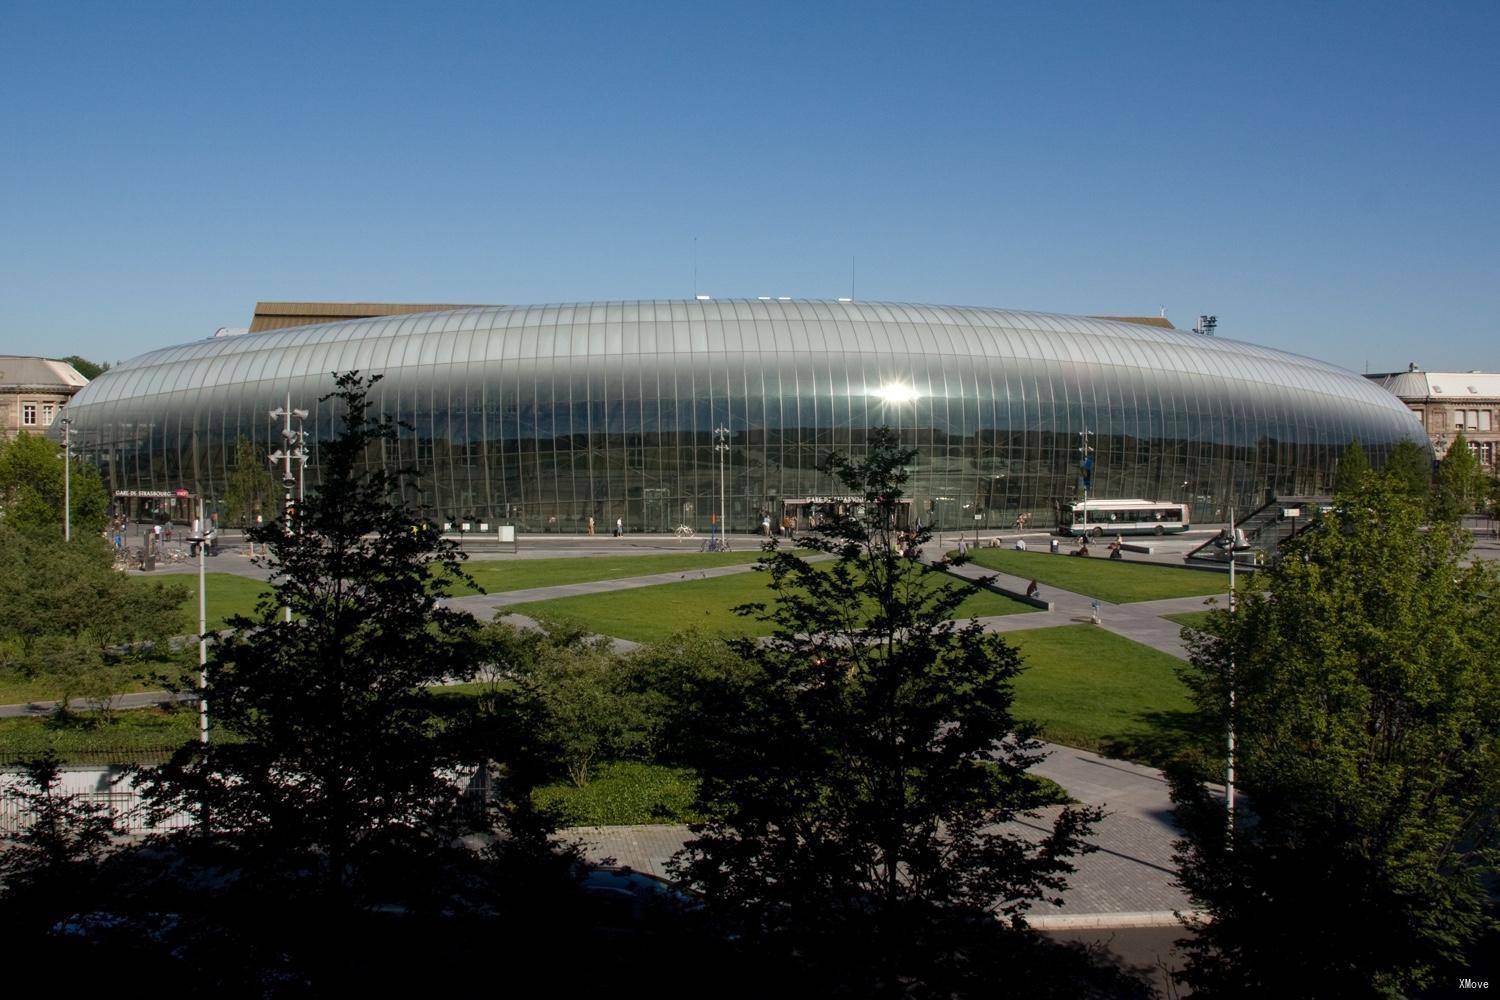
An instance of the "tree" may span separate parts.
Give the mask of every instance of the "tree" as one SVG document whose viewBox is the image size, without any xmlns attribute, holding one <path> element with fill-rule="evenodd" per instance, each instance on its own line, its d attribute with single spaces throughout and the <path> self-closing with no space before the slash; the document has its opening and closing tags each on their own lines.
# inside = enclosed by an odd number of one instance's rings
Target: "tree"
<svg viewBox="0 0 1500 1000">
<path fill-rule="evenodd" d="M 1063 808 L 1040 838 L 1026 839 L 1000 826 L 1035 813 L 1047 800 L 1026 773 L 1043 755 L 1029 728 L 1012 717 L 1012 682 L 1021 670 L 1020 656 L 1001 637 L 951 619 L 964 593 L 938 586 L 930 567 L 901 558 L 900 494 L 916 452 L 899 448 L 895 431 L 872 431 L 865 459 L 832 455 L 820 467 L 843 491 L 863 498 L 851 514 L 833 514 L 800 544 L 835 557 L 831 565 L 810 563 L 791 551 L 769 551 L 761 562 L 776 595 L 772 605 L 744 608 L 774 625 L 770 641 L 740 640 L 733 647 L 752 671 L 703 697 L 700 810 L 707 818 L 677 861 L 677 870 L 744 939 L 802 958 L 824 987 L 853 993 L 947 991 L 974 987 L 999 932 L 997 912 L 1019 938 L 1028 906 L 1056 895 L 1097 814 L 1093 809 Z"/>
<path fill-rule="evenodd" d="M 1352 438 L 1343 451 L 1337 464 L 1334 485 L 1334 496 L 1347 494 L 1357 490 L 1371 470 L 1367 457 L 1357 438 Z"/>
<path fill-rule="evenodd" d="M 470 615 L 439 604 L 461 572 L 462 554 L 429 523 L 416 523 L 400 497 L 413 472 L 366 464 L 367 451 L 395 438 L 397 427 L 387 416 L 373 416 L 367 393 L 373 382 L 347 372 L 331 395 L 341 414 L 338 435 L 322 446 L 320 485 L 294 513 L 252 530 L 249 537 L 269 547 L 270 590 L 253 615 L 231 618 L 227 633 L 214 637 L 207 694 L 217 725 L 237 738 L 183 746 L 151 780 L 149 793 L 157 809 L 197 809 L 207 818 L 203 828 L 241 851 L 241 864 L 337 905 L 368 898 L 373 884 L 419 894 L 433 888 L 424 881 L 464 823 L 453 778 L 462 762 L 436 729 L 433 685 L 473 674 L 476 623 Z"/>
<path fill-rule="evenodd" d="M 625 755 L 639 738 L 642 723 L 636 695 L 627 689 L 621 661 L 611 650 L 611 640 L 564 625 L 549 625 L 547 630 L 523 629 L 498 620 L 486 626 L 480 634 L 482 672 L 509 683 L 511 695 L 517 706 L 524 702 L 533 706 L 537 738 L 570 781 L 579 788 L 587 785 L 596 762 Z"/>
<path fill-rule="evenodd" d="M 236 438 L 233 464 L 228 474 L 223 495 L 225 521 L 247 527 L 254 524 L 256 515 L 274 516 L 282 505 L 282 488 L 269 468 L 266 452 L 243 435 Z"/>
<path fill-rule="evenodd" d="M 1488 488 L 1482 465 L 1469 447 L 1463 433 L 1459 432 L 1438 464 L 1435 480 L 1434 517 L 1444 520 L 1457 521 L 1463 516 L 1474 512 Z"/>
<path fill-rule="evenodd" d="M 9 791 L 19 814 L 27 818 L 0 854 L 0 924 L 12 944 L 18 935 L 44 928 L 88 908 L 99 889 L 99 864 L 114 850 L 117 828 L 111 808 L 66 791 L 62 786 L 62 768 L 57 756 L 51 753 L 23 764 L 20 780 Z"/>
<path fill-rule="evenodd" d="M 111 367 L 108 362 L 100 364 L 90 361 L 78 355 L 71 355 L 58 360 L 71 364 L 82 376 L 91 381 Z"/>
<path fill-rule="evenodd" d="M 62 535 L 65 486 L 60 446 L 46 439 L 23 431 L 10 441 L 0 443 L 0 520 L 13 527 L 47 529 Z M 75 535 L 101 533 L 105 527 L 109 499 L 97 469 L 75 460 L 70 471 L 72 531 Z"/>
<path fill-rule="evenodd" d="M 1179 845 L 1180 882 L 1210 919 L 1187 945 L 1186 979 L 1197 996 L 1405 996 L 1453 972 L 1486 923 L 1484 879 L 1496 870 L 1494 818 L 1500 795 L 1500 719 L 1492 710 L 1500 690 L 1500 648 L 1493 630 L 1493 602 L 1500 576 L 1484 562 L 1464 568 L 1468 537 L 1446 521 L 1423 530 L 1423 506 L 1380 477 L 1370 477 L 1358 491 L 1344 495 L 1318 526 L 1285 544 L 1283 558 L 1256 578 L 1234 612 L 1215 610 L 1204 630 L 1190 633 L 1191 661 L 1183 673 L 1206 728 L 1225 732 L 1232 688 L 1236 779 L 1242 802 L 1231 834 L 1223 801 L 1207 787 L 1223 773 L 1204 763 L 1222 755 L 1222 746 L 1204 747 L 1199 762 L 1173 774 L 1173 794 L 1184 836 Z"/>
<path fill-rule="evenodd" d="M 79 695 L 90 700 L 97 709 L 107 711 L 113 699 L 141 669 L 145 656 L 159 654 L 168 638 L 187 630 L 181 606 L 188 593 L 182 585 L 131 579 L 113 570 L 110 546 L 98 536 L 81 536 L 66 544 L 52 529 L 21 530 L 0 524 L 0 664 L 27 678 L 45 677 L 56 683 L 62 702 Z"/>
<path fill-rule="evenodd" d="M 1432 462 L 1429 452 L 1410 439 L 1402 439 L 1391 451 L 1382 470 L 1391 480 L 1396 489 L 1403 495 L 1426 502 L 1430 494 L 1430 485 L 1432 477 Z"/>
</svg>

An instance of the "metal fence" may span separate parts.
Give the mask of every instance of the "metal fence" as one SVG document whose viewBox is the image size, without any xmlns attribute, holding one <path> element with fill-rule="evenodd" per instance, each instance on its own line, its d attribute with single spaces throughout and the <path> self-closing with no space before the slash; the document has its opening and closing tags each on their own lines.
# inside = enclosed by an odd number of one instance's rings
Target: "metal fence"
<svg viewBox="0 0 1500 1000">
<path fill-rule="evenodd" d="M 111 784 L 109 788 L 63 790 L 62 794 L 73 800 L 101 805 L 109 809 L 120 832 L 127 835 L 142 835 L 192 827 L 198 820 L 191 812 L 177 812 L 153 823 L 140 790 L 119 785 L 131 779 L 110 769 L 75 769 L 64 775 L 85 776 L 96 785 Z M 30 804 L 17 791 L 13 780 L 8 787 L 0 783 L 0 838 L 16 836 L 33 821 Z M 450 774 L 465 808 L 481 812 L 497 792 L 484 768 Z M 0 772 L 0 778 L 8 777 Z"/>
<path fill-rule="evenodd" d="M 196 822 L 189 813 L 175 813 L 154 824 L 147 812 L 141 793 L 133 789 L 105 791 L 84 791 L 68 793 L 68 799 L 106 806 L 113 816 L 120 832 L 129 835 L 140 835 L 190 827 Z M 14 837 L 30 825 L 33 819 L 29 804 L 21 797 L 12 793 L 0 792 L 0 837 Z"/>
</svg>

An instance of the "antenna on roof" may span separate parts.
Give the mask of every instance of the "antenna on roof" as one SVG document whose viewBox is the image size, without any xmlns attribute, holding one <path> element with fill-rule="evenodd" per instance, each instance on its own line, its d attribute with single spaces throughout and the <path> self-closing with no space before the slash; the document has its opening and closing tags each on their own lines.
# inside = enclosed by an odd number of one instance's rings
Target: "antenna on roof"
<svg viewBox="0 0 1500 1000">
<path fill-rule="evenodd" d="M 851 267 L 850 290 L 850 300 L 853 300 L 855 293 L 855 257 L 851 254 Z"/>
<path fill-rule="evenodd" d="M 695 235 L 692 241 L 692 268 L 693 290 L 695 299 L 697 298 L 698 290 L 697 246 L 697 238 Z"/>
</svg>

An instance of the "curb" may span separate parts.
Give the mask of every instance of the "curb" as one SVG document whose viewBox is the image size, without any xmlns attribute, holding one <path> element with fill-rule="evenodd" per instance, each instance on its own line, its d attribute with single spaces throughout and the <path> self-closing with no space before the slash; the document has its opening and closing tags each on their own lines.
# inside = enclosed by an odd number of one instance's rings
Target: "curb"
<svg viewBox="0 0 1500 1000">
<path fill-rule="evenodd" d="M 1044 931 L 1051 930 L 1082 930 L 1169 927 L 1182 927 L 1186 931 L 1185 921 L 1198 922 L 1207 918 L 1197 911 L 1134 911 L 1086 914 L 1060 914 L 1029 916 L 1025 920 L 1032 929 Z"/>
</svg>

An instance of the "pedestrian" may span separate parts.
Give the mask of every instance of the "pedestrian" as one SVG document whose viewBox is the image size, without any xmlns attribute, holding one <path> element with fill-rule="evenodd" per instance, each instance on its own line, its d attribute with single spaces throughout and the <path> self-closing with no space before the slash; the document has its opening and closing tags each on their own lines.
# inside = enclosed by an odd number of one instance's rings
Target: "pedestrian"
<svg viewBox="0 0 1500 1000">
<path fill-rule="evenodd" d="M 1037 599 L 1039 596 L 1039 587 L 1036 580 L 1032 579 L 1029 583 L 1025 592 L 1025 596 L 1030 599 Z"/>
<path fill-rule="evenodd" d="M 615 537 L 622 537 L 623 533 L 623 517 L 617 517 L 615 528 Z"/>
<path fill-rule="evenodd" d="M 764 515 L 761 523 L 762 533 L 764 537 L 769 538 L 771 537 L 771 521 L 769 515 Z"/>
<path fill-rule="evenodd" d="M 587 518 L 587 534 L 591 536 L 595 535 L 595 518 L 591 513 Z"/>
</svg>

